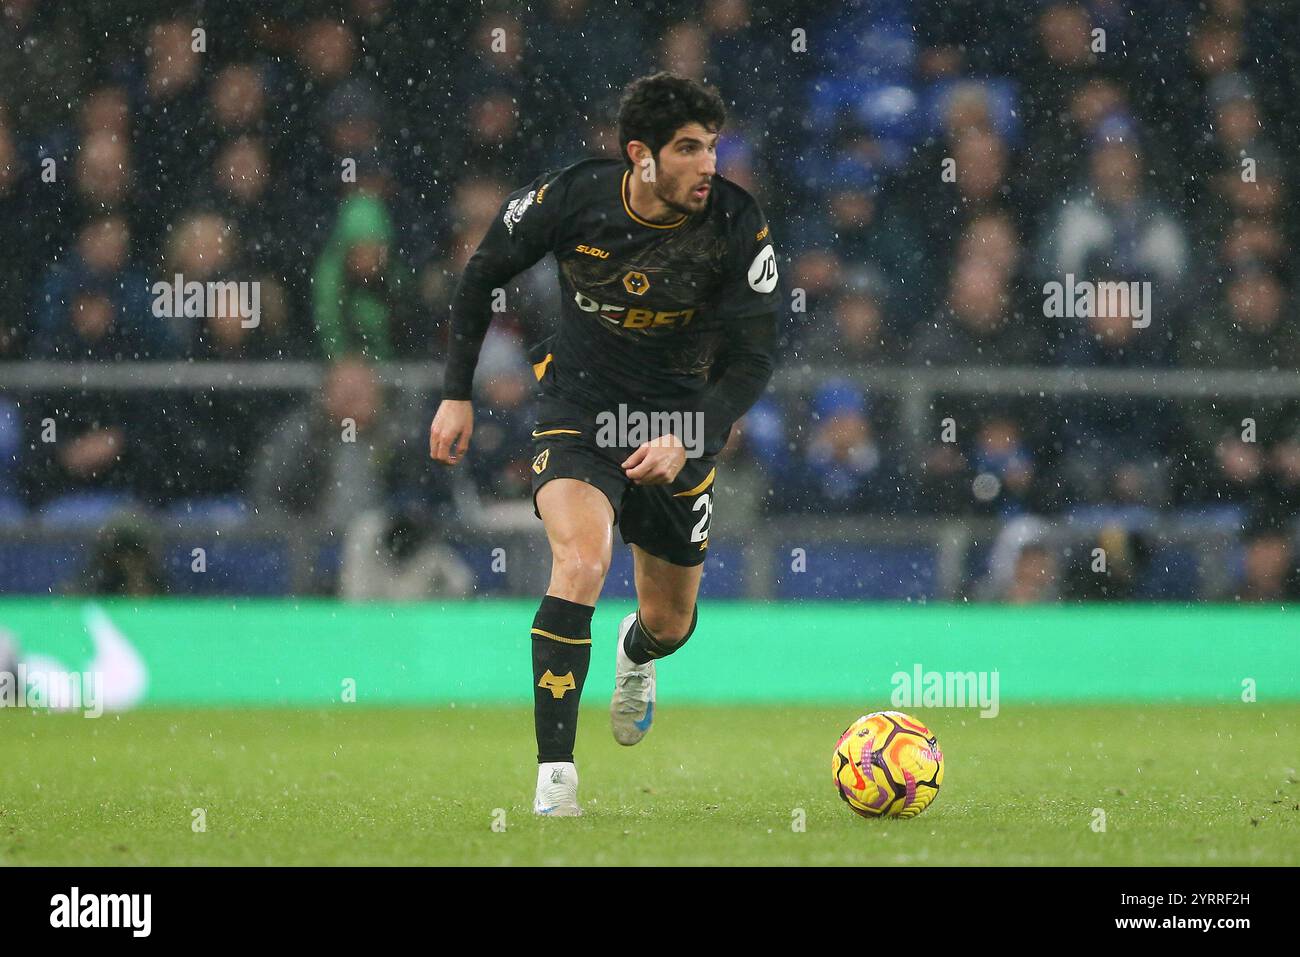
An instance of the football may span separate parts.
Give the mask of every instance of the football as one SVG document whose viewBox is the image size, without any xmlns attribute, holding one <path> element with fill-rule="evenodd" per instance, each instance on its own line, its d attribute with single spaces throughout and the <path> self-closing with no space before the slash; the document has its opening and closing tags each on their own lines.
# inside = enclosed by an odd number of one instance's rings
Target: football
<svg viewBox="0 0 1300 957">
<path fill-rule="evenodd" d="M 943 758 L 935 736 L 924 724 L 899 711 L 881 711 L 859 717 L 840 736 L 833 753 L 833 773 L 839 795 L 852 810 L 863 817 L 888 817 L 909 818 L 921 814 L 934 800 L 942 784 L 944 771 Z"/>
</svg>

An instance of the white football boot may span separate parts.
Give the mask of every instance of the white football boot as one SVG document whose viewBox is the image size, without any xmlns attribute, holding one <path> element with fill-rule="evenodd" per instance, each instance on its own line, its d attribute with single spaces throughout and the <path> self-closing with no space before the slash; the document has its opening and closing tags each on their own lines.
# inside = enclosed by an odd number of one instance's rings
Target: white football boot
<svg viewBox="0 0 1300 957">
<path fill-rule="evenodd" d="M 534 814 L 554 817 L 581 816 L 582 811 L 577 802 L 578 776 L 575 764 L 571 762 L 550 762 L 539 764 L 534 806 Z"/>
<path fill-rule="evenodd" d="M 626 617 L 620 624 L 617 643 L 615 688 L 611 703 L 611 726 L 614 738 L 621 745 L 630 746 L 639 742 L 650 729 L 653 720 L 655 703 L 655 661 L 639 664 L 633 662 L 624 652 L 624 640 L 636 621 L 636 612 Z"/>
</svg>

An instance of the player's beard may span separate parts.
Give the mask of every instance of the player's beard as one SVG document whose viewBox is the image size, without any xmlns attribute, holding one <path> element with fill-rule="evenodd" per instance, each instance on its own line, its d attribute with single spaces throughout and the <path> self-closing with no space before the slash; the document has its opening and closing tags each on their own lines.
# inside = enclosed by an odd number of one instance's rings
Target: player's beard
<svg viewBox="0 0 1300 957">
<path fill-rule="evenodd" d="M 662 178 L 656 179 L 653 185 L 656 197 L 667 207 L 677 213 L 684 216 L 695 214 L 705 208 L 712 193 L 712 188 L 702 201 L 696 201 L 691 194 L 697 183 L 692 177 L 680 176 L 666 180 Z"/>
</svg>

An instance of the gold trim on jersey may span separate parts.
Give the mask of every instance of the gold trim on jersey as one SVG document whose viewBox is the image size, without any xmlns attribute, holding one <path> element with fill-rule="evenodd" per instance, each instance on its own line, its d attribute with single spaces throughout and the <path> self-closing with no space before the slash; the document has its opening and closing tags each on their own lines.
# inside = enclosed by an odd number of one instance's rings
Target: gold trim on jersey
<svg viewBox="0 0 1300 957">
<path fill-rule="evenodd" d="M 582 434 L 581 431 L 568 429 L 552 429 L 544 431 L 532 431 L 532 437 L 538 437 L 561 434 L 576 435 Z"/>
<path fill-rule="evenodd" d="M 631 171 L 626 169 L 624 175 L 620 189 L 623 205 L 627 215 L 639 224 L 650 228 L 665 229 L 675 228 L 686 222 L 689 216 L 684 214 L 676 223 L 662 224 L 653 223 L 643 219 L 633 212 L 630 206 L 629 178 Z"/>
<path fill-rule="evenodd" d="M 673 497 L 688 497 L 696 495 L 704 491 L 714 481 L 716 473 L 716 467 L 714 467 L 700 484 L 691 489 L 673 494 Z"/>
</svg>

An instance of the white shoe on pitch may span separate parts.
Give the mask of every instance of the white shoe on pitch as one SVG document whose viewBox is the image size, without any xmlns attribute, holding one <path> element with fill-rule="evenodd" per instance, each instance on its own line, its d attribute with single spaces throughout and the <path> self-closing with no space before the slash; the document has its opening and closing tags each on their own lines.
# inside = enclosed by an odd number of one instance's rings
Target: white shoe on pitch
<svg viewBox="0 0 1300 957">
<path fill-rule="evenodd" d="M 655 704 L 655 664 L 653 660 L 644 664 L 634 663 L 624 652 L 624 641 L 636 619 L 635 612 L 624 618 L 618 630 L 615 688 L 611 703 L 611 726 L 614 738 L 621 745 L 630 746 L 639 742 L 650 729 L 653 721 Z"/>
<path fill-rule="evenodd" d="M 578 775 L 575 764 L 571 762 L 546 762 L 539 765 L 534 804 L 534 814 L 554 817 L 573 816 L 581 816 L 582 812 L 577 802 Z"/>
</svg>

